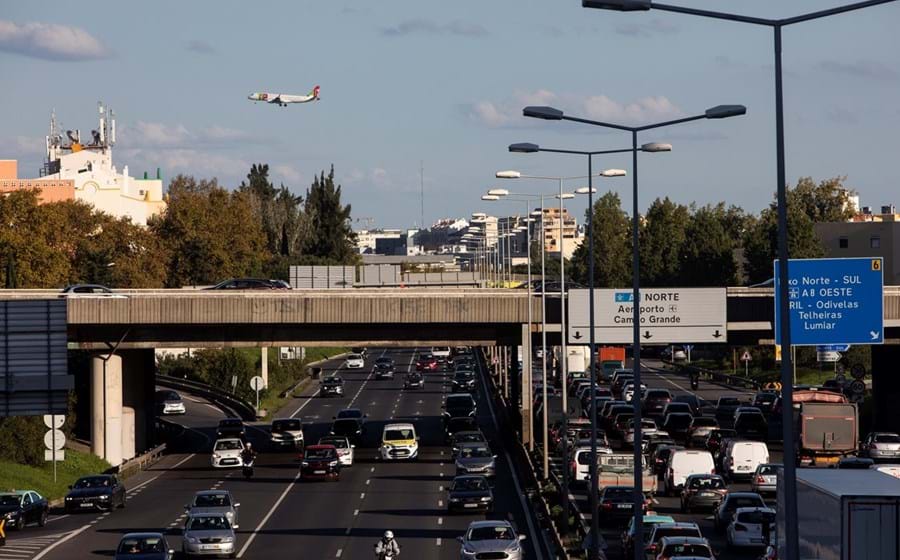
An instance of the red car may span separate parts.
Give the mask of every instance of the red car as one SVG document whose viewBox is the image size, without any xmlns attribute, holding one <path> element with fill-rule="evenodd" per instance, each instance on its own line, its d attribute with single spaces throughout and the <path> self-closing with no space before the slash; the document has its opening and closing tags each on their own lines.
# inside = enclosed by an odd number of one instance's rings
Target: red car
<svg viewBox="0 0 900 560">
<path fill-rule="evenodd" d="M 341 469 L 336 447 L 333 445 L 322 444 L 324 445 L 311 445 L 305 448 L 304 452 L 301 459 L 301 478 L 305 480 L 308 479 L 330 479 L 336 481 L 340 479 L 340 469 Z"/>
<path fill-rule="evenodd" d="M 439 363 L 436 357 L 430 354 L 424 354 L 419 357 L 416 363 L 416 367 L 417 371 L 432 371 L 430 372 L 438 371 L 439 367 Z"/>
</svg>

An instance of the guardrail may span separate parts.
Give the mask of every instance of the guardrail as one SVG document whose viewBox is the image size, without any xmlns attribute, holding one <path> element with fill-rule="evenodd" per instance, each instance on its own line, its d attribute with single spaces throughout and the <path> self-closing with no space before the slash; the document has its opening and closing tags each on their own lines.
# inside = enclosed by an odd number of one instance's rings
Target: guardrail
<svg viewBox="0 0 900 560">
<path fill-rule="evenodd" d="M 247 421 L 257 420 L 257 411 L 250 403 L 236 396 L 201 382 L 162 375 L 156 375 L 156 384 L 166 387 L 183 390 L 206 398 L 225 408 L 235 415 Z"/>
<path fill-rule="evenodd" d="M 726 385 L 733 387 L 747 388 L 755 390 L 760 390 L 763 384 L 753 379 L 745 377 L 727 374 L 687 364 L 680 364 L 667 361 L 663 362 L 674 367 L 677 373 L 687 376 L 695 372 L 699 374 L 701 380 Z"/>
<path fill-rule="evenodd" d="M 108 474 L 118 474 L 123 478 L 127 478 L 151 465 L 155 463 L 165 454 L 167 447 L 165 442 L 117 466 L 112 467 L 105 472 Z"/>
</svg>

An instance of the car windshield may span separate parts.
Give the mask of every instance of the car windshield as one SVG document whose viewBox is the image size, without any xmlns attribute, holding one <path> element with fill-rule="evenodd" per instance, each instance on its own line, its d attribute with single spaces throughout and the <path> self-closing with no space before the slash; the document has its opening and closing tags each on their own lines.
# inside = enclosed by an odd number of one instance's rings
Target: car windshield
<svg viewBox="0 0 900 560">
<path fill-rule="evenodd" d="M 20 503 L 20 499 L 18 495 L 12 494 L 5 494 L 0 496 L 0 506 L 18 506 Z"/>
<path fill-rule="evenodd" d="M 488 488 L 487 484 L 483 478 L 463 478 L 455 481 L 453 490 L 458 491 L 483 491 Z"/>
<path fill-rule="evenodd" d="M 698 558 L 712 558 L 711 550 L 705 544 L 670 544 L 664 548 L 661 556 L 666 558 L 679 557 L 684 556 Z"/>
<path fill-rule="evenodd" d="M 741 404 L 739 398 L 729 397 L 721 397 L 718 401 L 718 406 L 738 406 Z"/>
<path fill-rule="evenodd" d="M 78 480 L 73 486 L 73 488 L 78 489 L 98 488 L 107 487 L 111 485 L 110 479 L 107 477 L 85 477 Z"/>
<path fill-rule="evenodd" d="M 682 428 L 690 426 L 692 419 L 690 415 L 682 414 L 671 414 L 666 418 L 665 425 L 667 427 L 673 427 Z"/>
<path fill-rule="evenodd" d="M 357 354 L 351 354 L 348 356 L 348 360 L 361 360 L 363 359 L 361 355 Z"/>
<path fill-rule="evenodd" d="M 737 521 L 742 523 L 753 524 L 762 524 L 766 522 L 770 524 L 775 522 L 776 514 L 773 512 L 768 511 L 754 510 L 755 511 L 741 512 L 737 516 Z"/>
<path fill-rule="evenodd" d="M 342 419 L 357 419 L 362 417 L 361 411 L 352 409 L 347 409 L 339 411 L 337 418 Z"/>
<path fill-rule="evenodd" d="M 200 516 L 196 517 L 191 517 L 188 522 L 187 530 L 192 531 L 221 530 L 227 530 L 231 528 L 228 521 L 224 516 Z"/>
<path fill-rule="evenodd" d="M 632 499 L 634 494 L 632 488 L 607 488 L 603 496 L 603 500 L 622 500 L 627 501 Z"/>
<path fill-rule="evenodd" d="M 894 434 L 880 434 L 875 437 L 875 443 L 900 443 L 900 435 Z"/>
<path fill-rule="evenodd" d="M 392 429 L 385 431 L 383 439 L 386 441 L 411 440 L 414 439 L 414 431 L 411 429 Z"/>
<path fill-rule="evenodd" d="M 462 458 L 485 458 L 491 456 L 491 452 L 488 448 L 484 447 L 462 447 L 459 452 L 459 456 Z"/>
<path fill-rule="evenodd" d="M 712 477 L 708 478 L 694 478 L 691 482 L 689 487 L 692 489 L 706 490 L 725 489 L 726 487 L 722 478 L 716 477 Z"/>
<path fill-rule="evenodd" d="M 200 494 L 195 497 L 194 504 L 195 507 L 229 507 L 231 504 L 228 494 L 221 493 L 223 494 Z"/>
<path fill-rule="evenodd" d="M 717 421 L 713 418 L 703 417 L 695 417 L 692 421 L 692 427 L 713 427 L 717 425 Z"/>
<path fill-rule="evenodd" d="M 486 441 L 481 433 L 460 433 L 456 435 L 456 443 L 477 442 L 481 442 Z"/>
<path fill-rule="evenodd" d="M 274 431 L 298 431 L 302 429 L 302 422 L 298 419 L 290 419 L 288 420 L 279 420 L 274 422 L 272 429 Z"/>
<path fill-rule="evenodd" d="M 341 449 L 345 448 L 349 448 L 349 444 L 346 438 L 331 438 L 328 437 L 320 439 L 319 444 L 325 444 L 332 445 L 336 448 Z"/>
<path fill-rule="evenodd" d="M 330 459 L 334 458 L 334 449 L 323 449 L 307 448 L 304 455 L 305 459 L 320 460 L 326 459 Z"/>
<path fill-rule="evenodd" d="M 242 427 L 242 421 L 238 420 L 222 420 L 219 424 L 219 428 L 235 428 Z"/>
<path fill-rule="evenodd" d="M 654 399 L 670 399 L 671 397 L 670 393 L 666 390 L 649 390 L 647 393 L 647 400 Z"/>
<path fill-rule="evenodd" d="M 381 357 L 381 358 L 376 359 L 376 363 L 379 364 L 392 365 L 394 361 L 390 358 Z"/>
<path fill-rule="evenodd" d="M 765 505 L 760 497 L 756 496 L 740 497 L 731 496 L 727 503 L 727 508 L 733 510 L 744 507 L 762 507 Z"/>
<path fill-rule="evenodd" d="M 455 379 L 460 380 L 465 380 L 470 379 L 474 377 L 474 373 L 469 371 L 457 371 L 455 374 Z"/>
<path fill-rule="evenodd" d="M 240 441 L 236 440 L 221 440 L 216 442 L 214 450 L 218 451 L 227 450 L 238 450 L 244 448 Z"/>
<path fill-rule="evenodd" d="M 468 540 L 471 541 L 494 540 L 513 540 L 515 537 L 511 528 L 507 526 L 488 526 L 486 527 L 477 527 L 473 528 L 469 531 Z"/>
<path fill-rule="evenodd" d="M 470 430 L 475 427 L 475 423 L 473 418 L 467 417 L 461 418 L 452 418 L 448 425 L 448 431 L 451 433 L 464 430 Z"/>
<path fill-rule="evenodd" d="M 122 539 L 117 550 L 117 554 L 121 555 L 158 553 L 162 553 L 166 551 L 161 537 L 151 537 L 135 538 L 127 537 Z"/>
<path fill-rule="evenodd" d="M 342 381 L 341 380 L 340 378 L 332 377 L 328 378 L 327 378 L 322 382 L 326 385 L 340 385 Z"/>
<path fill-rule="evenodd" d="M 694 527 L 656 527 L 655 540 L 657 542 L 666 536 L 687 537 L 702 537 L 702 536 L 698 528 Z"/>
</svg>

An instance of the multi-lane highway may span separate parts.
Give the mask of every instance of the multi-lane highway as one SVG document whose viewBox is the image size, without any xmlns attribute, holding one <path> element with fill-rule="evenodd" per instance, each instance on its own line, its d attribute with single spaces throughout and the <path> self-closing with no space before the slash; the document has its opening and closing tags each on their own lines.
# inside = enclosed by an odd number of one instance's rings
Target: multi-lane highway
<svg viewBox="0 0 900 560">
<path fill-rule="evenodd" d="M 220 488 L 230 490 L 240 504 L 240 527 L 236 532 L 238 558 L 274 558 L 286 556 L 309 558 L 372 558 L 374 544 L 387 528 L 393 530 L 406 558 L 459 558 L 457 539 L 471 522 L 485 515 L 448 515 L 446 489 L 456 472 L 443 436 L 440 408 L 450 389 L 446 373 L 428 373 L 424 390 L 402 390 L 403 375 L 414 366 L 415 349 L 369 350 L 364 369 L 347 370 L 338 359 L 324 364 L 323 375 L 340 375 L 345 381 L 345 396 L 337 398 L 320 397 L 314 385 L 273 416 L 303 418 L 308 445 L 327 433 L 332 418 L 341 408 L 360 407 L 368 416 L 362 443 L 357 447 L 355 465 L 344 469 L 339 482 L 306 482 L 299 479 L 296 453 L 269 452 L 266 445 L 269 435 L 267 422 L 248 425 L 247 436 L 261 451 L 252 480 L 244 480 L 239 470 L 215 470 L 210 467 L 210 450 L 217 422 L 226 415 L 211 403 L 186 395 L 187 415 L 172 418 L 186 427 L 176 448 L 186 452 L 169 455 L 151 469 L 129 479 L 127 508 L 111 512 L 53 516 L 47 526 L 10 534 L 7 548 L 0 548 L 0 559 L 59 559 L 109 557 L 126 532 L 167 530 L 170 547 L 181 550 L 180 530 L 185 520 L 184 506 L 197 490 Z M 478 421 L 498 457 L 493 518 L 509 519 L 529 538 L 523 543 L 530 559 L 542 557 L 535 552 L 534 521 L 525 507 L 520 484 L 510 469 L 489 401 L 484 398 L 485 383 L 478 387 Z M 383 425 L 390 420 L 414 422 L 421 437 L 420 460 L 413 462 L 385 462 L 374 460 Z M 394 358 L 398 370 L 394 380 L 375 380 L 371 374 L 373 361 L 382 354 Z"/>
</svg>

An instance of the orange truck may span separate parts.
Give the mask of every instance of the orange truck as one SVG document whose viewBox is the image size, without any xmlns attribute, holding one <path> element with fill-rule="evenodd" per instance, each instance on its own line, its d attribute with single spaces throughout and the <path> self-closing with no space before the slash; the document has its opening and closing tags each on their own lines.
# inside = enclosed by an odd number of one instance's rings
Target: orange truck
<svg viewBox="0 0 900 560">
<path fill-rule="evenodd" d="M 601 369 L 601 379 L 607 382 L 609 382 L 615 370 L 625 368 L 625 347 L 605 346 L 598 349 L 597 362 Z"/>
</svg>

